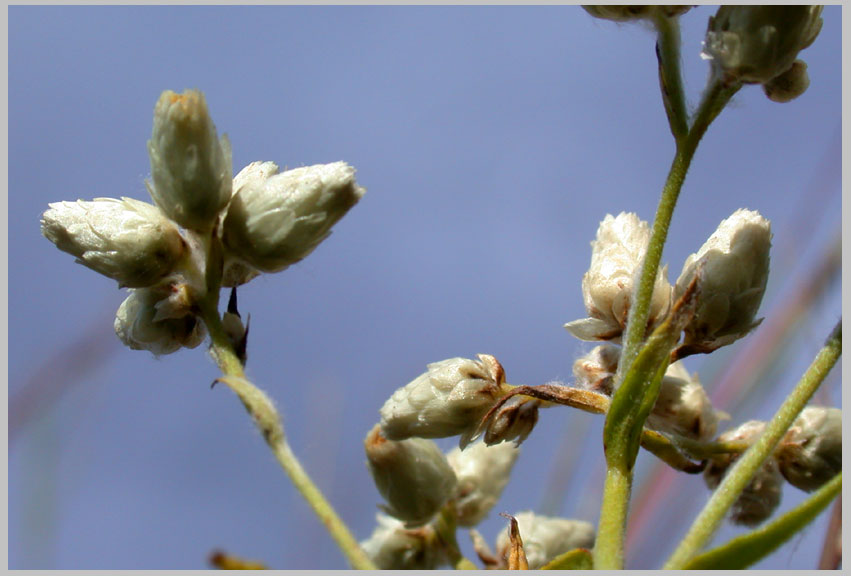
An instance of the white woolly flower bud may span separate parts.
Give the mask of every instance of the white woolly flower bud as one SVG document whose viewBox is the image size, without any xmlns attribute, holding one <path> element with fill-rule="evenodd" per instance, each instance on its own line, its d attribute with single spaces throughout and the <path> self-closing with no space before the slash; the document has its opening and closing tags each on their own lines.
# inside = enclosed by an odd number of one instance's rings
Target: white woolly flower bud
<svg viewBox="0 0 851 576">
<path fill-rule="evenodd" d="M 389 504 L 385 511 L 410 526 L 421 525 L 429 521 L 454 493 L 457 483 L 456 477 L 445 456 L 433 441 L 420 438 L 415 438 L 399 441 L 388 440 L 382 434 L 377 424 L 368 434 L 364 443 L 370 471 L 379 492 Z"/>
<path fill-rule="evenodd" d="M 687 258 L 674 291 L 675 299 L 680 297 L 697 276 L 698 290 L 695 314 L 684 330 L 685 335 L 678 352 L 680 359 L 688 354 L 710 352 L 743 337 L 760 323 L 754 319 L 761 303 L 768 279 L 771 238 L 770 222 L 755 211 L 739 209 L 721 223 L 717 229 L 698 251 Z"/>
<path fill-rule="evenodd" d="M 515 516 L 518 526 L 529 569 L 539 569 L 559 555 L 577 548 L 584 548 L 589 549 L 593 547 L 595 538 L 595 530 L 592 524 L 584 521 L 537 515 L 530 511 L 520 512 Z M 499 534 L 496 541 L 496 553 L 501 558 L 506 558 L 510 547 L 509 530 L 507 526 Z"/>
<path fill-rule="evenodd" d="M 808 406 L 802 411 L 780 443 L 775 452 L 780 471 L 789 483 L 802 490 L 809 492 L 817 489 L 830 480 L 842 470 L 842 421 L 841 410 L 837 408 L 816 406 Z"/>
<path fill-rule="evenodd" d="M 448 562 L 446 551 L 431 524 L 413 529 L 405 528 L 404 524 L 396 519 L 378 513 L 377 518 L 378 525 L 369 538 L 360 543 L 362 549 L 379 570 L 433 570 Z"/>
<path fill-rule="evenodd" d="M 589 318 L 577 320 L 565 324 L 565 328 L 580 340 L 619 340 L 627 322 L 634 282 L 637 278 L 650 238 L 650 230 L 647 223 L 640 220 L 635 213 L 622 213 L 615 217 L 607 215 L 598 227 L 596 240 L 591 242 L 592 248 L 591 266 L 582 279 L 583 298 Z M 666 315 L 670 307 L 671 297 L 671 287 L 667 279 L 667 266 L 659 268 L 654 287 L 651 302 L 648 324 L 652 325 Z"/>
<path fill-rule="evenodd" d="M 621 351 L 619 347 L 607 343 L 594 348 L 590 352 L 576 360 L 573 365 L 573 372 L 575 379 L 575 385 L 580 388 L 608 395 L 612 395 L 614 388 L 614 378 L 620 358 Z"/>
<path fill-rule="evenodd" d="M 769 458 L 757 472 L 732 506 L 730 512 L 730 520 L 737 524 L 754 527 L 769 517 L 781 502 L 783 478 L 779 471 L 775 458 Z M 726 453 L 711 457 L 704 472 L 704 481 L 711 490 L 717 488 L 732 465 L 739 455 Z M 754 444 L 766 427 L 765 422 L 752 420 L 722 434 L 717 438 L 718 442 L 740 442 L 750 445 Z"/>
<path fill-rule="evenodd" d="M 387 438 L 398 440 L 414 436 L 425 438 L 438 438 L 461 434 L 459 445 L 463 448 L 470 442 L 481 420 L 493 404 L 501 395 L 505 377 L 503 368 L 492 355 L 478 354 L 479 361 L 462 358 L 453 358 L 430 364 L 427 371 L 405 386 L 396 390 L 380 410 L 382 431 Z"/>
<path fill-rule="evenodd" d="M 220 212 L 226 207 L 232 192 L 232 169 L 230 144 L 226 137 L 218 138 L 203 93 L 188 89 L 181 95 L 168 90 L 162 93 L 155 107 L 152 137 L 148 143 L 152 183 L 148 183 L 148 190 L 157 205 L 173 220 L 185 228 L 201 231 L 210 230 L 216 223 Z"/>
<path fill-rule="evenodd" d="M 41 233 L 63 251 L 74 255 L 78 262 L 101 274 L 118 281 L 121 287 L 145 287 L 153 285 L 171 272 L 187 248 L 176 226 L 153 205 L 129 198 L 97 198 L 92 201 L 60 202 L 49 204 L 50 208 L 42 216 Z"/>
<path fill-rule="evenodd" d="M 279 173 L 272 162 L 252 164 L 236 177 L 239 187 L 235 191 L 223 223 L 223 242 L 232 255 L 262 272 L 278 272 L 306 257 L 331 233 L 331 227 L 345 215 L 364 195 L 365 189 L 356 185 L 354 168 L 343 162 L 304 167 Z"/>
<path fill-rule="evenodd" d="M 647 420 L 647 425 L 654 430 L 672 433 L 702 441 L 711 440 L 715 435 L 719 418 L 726 415 L 716 411 L 696 375 L 690 375 L 680 361 L 669 366 L 662 380 L 659 395 Z"/>
<path fill-rule="evenodd" d="M 131 289 L 129 295 L 122 303 L 117 311 L 114 326 L 116 334 L 125 345 L 134 350 L 147 350 L 156 355 L 161 355 L 173 353 L 182 347 L 196 348 L 203 340 L 207 332 L 202 322 L 184 306 L 178 303 L 185 301 L 185 293 L 178 284 L 165 287 Z"/>
<path fill-rule="evenodd" d="M 447 455 L 448 462 L 453 469 L 458 480 L 458 485 L 454 501 L 458 526 L 473 527 L 480 523 L 488 514 L 500 497 L 509 480 L 511 471 L 519 453 L 519 448 L 507 443 L 490 446 L 478 441 L 465 449 L 455 448 Z"/>
<path fill-rule="evenodd" d="M 726 5 L 720 7 L 715 16 L 710 17 L 704 45 L 703 56 L 712 61 L 718 73 L 729 80 L 747 83 L 766 83 L 788 70 L 801 50 L 807 47 L 815 40 L 822 26 L 821 12 L 823 7 L 812 5 Z"/>
</svg>

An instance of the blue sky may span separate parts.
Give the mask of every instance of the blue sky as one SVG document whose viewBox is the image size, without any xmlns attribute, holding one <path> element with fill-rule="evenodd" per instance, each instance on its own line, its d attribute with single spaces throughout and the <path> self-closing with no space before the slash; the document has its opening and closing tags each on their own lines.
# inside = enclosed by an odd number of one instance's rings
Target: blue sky
<svg viewBox="0 0 851 576">
<path fill-rule="evenodd" d="M 109 196 L 149 199 L 144 187 L 153 107 L 162 90 L 202 89 L 219 132 L 230 136 L 235 171 L 258 159 L 289 167 L 346 160 L 368 193 L 309 258 L 280 274 L 255 279 L 240 292 L 241 311 L 251 315 L 248 374 L 277 401 L 294 450 L 360 540 L 370 535 L 379 498 L 365 467 L 361 443 L 387 397 L 435 361 L 455 356 L 496 355 L 514 385 L 570 380 L 573 359 L 591 347 L 572 338 L 561 325 L 584 316 L 580 285 L 597 225 L 606 214 L 629 210 L 650 221 L 674 150 L 658 92 L 652 33 L 643 27 L 594 20 L 577 6 L 517 7 L 9 7 L 9 386 L 12 429 L 9 447 L 9 567 L 83 569 L 202 568 L 215 547 L 281 568 L 343 568 L 343 558 L 274 462 L 236 399 L 224 388 L 209 389 L 218 372 L 202 347 L 160 358 L 124 348 L 113 334 L 112 317 L 124 296 L 114 283 L 76 264 L 41 236 L 37 221 L 49 202 Z M 783 105 L 768 101 L 757 87 L 745 87 L 709 130 L 686 181 L 663 258 L 672 280 L 721 220 L 741 206 L 758 210 L 773 222 L 773 267 L 762 314 L 775 312 L 840 230 L 841 7 L 826 7 L 820 38 L 801 55 L 809 65 L 811 87 L 799 100 Z M 480 528 L 490 543 L 505 521 L 496 512 L 541 509 L 559 458 L 573 453 L 572 482 L 547 511 L 596 522 L 602 481 L 600 419 L 566 409 L 544 410 L 497 508 Z M 841 313 L 837 281 L 794 331 L 790 354 L 758 401 L 719 408 L 731 413 L 733 422 L 770 417 Z M 628 553 L 632 568 L 658 567 L 709 493 L 699 478 L 682 476 L 675 485 L 690 497 L 663 522 L 669 535 Z M 703 6 L 683 16 L 683 66 L 690 103 L 695 105 L 709 69 L 698 53 L 711 8 Z M 824 518 L 760 567 L 814 568 L 825 525 Z M 712 393 L 714 375 L 736 352 L 731 350 L 686 363 Z M 821 400 L 842 405 L 836 377 Z M 802 493 L 787 487 L 783 507 L 799 502 Z M 740 532 L 727 526 L 718 541 Z"/>
</svg>

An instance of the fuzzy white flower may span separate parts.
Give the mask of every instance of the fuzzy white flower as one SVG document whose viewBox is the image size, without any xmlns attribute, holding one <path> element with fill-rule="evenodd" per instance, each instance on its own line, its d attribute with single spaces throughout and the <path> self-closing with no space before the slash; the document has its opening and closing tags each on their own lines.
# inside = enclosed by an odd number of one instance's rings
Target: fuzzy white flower
<svg viewBox="0 0 851 576">
<path fill-rule="evenodd" d="M 448 562 L 446 552 L 433 527 L 429 524 L 418 528 L 410 529 L 397 519 L 380 514 L 376 516 L 378 524 L 369 539 L 363 541 L 359 544 L 372 562 L 381 570 L 433 570 Z"/>
<path fill-rule="evenodd" d="M 489 446 L 482 442 L 472 444 L 463 450 L 456 447 L 447 456 L 448 462 L 453 469 L 458 480 L 458 486 L 454 499 L 458 525 L 465 527 L 475 526 L 483 520 L 498 500 L 509 480 L 511 471 L 519 453 L 519 448 L 509 443 L 505 443 Z"/>
<path fill-rule="evenodd" d="M 515 515 L 525 554 L 530 570 L 538 569 L 561 554 L 577 548 L 584 548 L 589 549 L 593 547 L 595 538 L 595 530 L 592 524 L 585 521 L 537 515 L 530 511 L 526 511 Z M 497 555 L 501 558 L 506 558 L 510 545 L 509 530 L 507 526 L 497 537 L 496 546 Z"/>
<path fill-rule="evenodd" d="M 630 307 L 634 283 L 637 279 L 650 238 L 650 230 L 647 223 L 640 220 L 635 213 L 621 213 L 616 217 L 607 214 L 598 227 L 596 240 L 591 242 L 592 254 L 590 267 L 583 277 L 582 290 L 588 318 L 573 321 L 565 324 L 565 328 L 581 340 L 618 340 L 625 328 Z M 667 279 L 667 266 L 659 269 L 654 285 L 648 321 L 650 326 L 665 316 L 670 308 L 671 296 L 671 287 Z"/>
<path fill-rule="evenodd" d="M 421 525 L 429 521 L 440 508 L 454 493 L 457 482 L 456 477 L 445 456 L 433 441 L 420 438 L 414 438 L 398 441 L 389 440 L 381 434 L 380 428 L 377 424 L 368 434 L 364 443 L 369 469 L 379 492 L 387 502 L 386 512 L 412 526 Z"/>
<path fill-rule="evenodd" d="M 711 440 L 715 435 L 719 419 L 727 415 L 716 411 L 696 375 L 690 375 L 681 362 L 677 362 L 669 366 L 661 382 L 659 395 L 647 420 L 647 426 L 655 430 L 672 433 L 702 441 Z"/>
<path fill-rule="evenodd" d="M 182 292 L 178 286 L 167 285 L 162 287 L 135 289 L 131 289 L 129 295 L 122 303 L 117 311 L 114 326 L 116 334 L 125 345 L 134 350 L 147 350 L 156 355 L 161 355 L 173 353 L 182 347 L 195 348 L 202 342 L 206 334 L 205 326 L 197 317 L 186 310 L 179 310 L 176 301 L 183 299 Z"/>
<path fill-rule="evenodd" d="M 768 279 L 771 238 L 770 222 L 755 211 L 739 209 L 721 223 L 717 229 L 698 251 L 687 258 L 674 290 L 675 299 L 684 293 L 696 276 L 698 281 L 697 306 L 694 316 L 684 330 L 684 338 L 679 351 L 679 357 L 694 353 L 709 352 L 743 337 L 762 321 L 754 319 L 761 303 Z"/>
<path fill-rule="evenodd" d="M 176 226 L 153 205 L 130 198 L 97 198 L 92 201 L 58 202 L 49 204 L 50 208 L 42 215 L 41 226 L 42 234 L 62 250 L 75 256 L 78 262 L 118 282 L 121 287 L 145 287 L 153 285 L 171 272 L 184 253 L 186 246 Z"/>
<path fill-rule="evenodd" d="M 837 408 L 816 406 L 808 406 L 802 411 L 779 444 L 775 454 L 781 472 L 789 483 L 802 490 L 810 492 L 817 489 L 836 475 L 842 468 L 842 421 L 841 410 Z"/>
<path fill-rule="evenodd" d="M 162 93 L 155 107 L 152 137 L 148 144 L 152 173 L 148 189 L 156 204 L 173 220 L 185 228 L 202 231 L 210 230 L 218 221 L 219 213 L 224 209 L 231 197 L 232 187 L 232 172 L 230 144 L 226 137 L 218 138 L 203 93 L 189 89 L 181 95 L 168 90 Z"/>
<path fill-rule="evenodd" d="M 405 386 L 396 390 L 380 410 L 382 431 L 387 438 L 397 440 L 415 436 L 426 438 L 438 438 L 461 434 L 459 445 L 463 448 L 470 442 L 481 420 L 493 404 L 502 394 L 502 386 L 505 381 L 504 369 L 492 355 L 479 354 L 479 361 L 462 358 L 453 358 L 430 364 L 427 371 Z"/>
<path fill-rule="evenodd" d="M 621 352 L 619 347 L 607 343 L 594 348 L 585 355 L 577 359 L 573 365 L 573 371 L 576 387 L 608 395 L 612 395 L 614 388 L 614 377 L 617 370 Z"/>
<path fill-rule="evenodd" d="M 306 257 L 331 233 L 331 227 L 345 215 L 364 195 L 365 189 L 356 185 L 354 168 L 344 162 L 310 166 L 277 173 L 277 166 L 270 162 L 252 163 L 236 176 L 234 193 L 223 224 L 223 241 L 231 256 L 262 272 L 278 272 Z"/>
</svg>

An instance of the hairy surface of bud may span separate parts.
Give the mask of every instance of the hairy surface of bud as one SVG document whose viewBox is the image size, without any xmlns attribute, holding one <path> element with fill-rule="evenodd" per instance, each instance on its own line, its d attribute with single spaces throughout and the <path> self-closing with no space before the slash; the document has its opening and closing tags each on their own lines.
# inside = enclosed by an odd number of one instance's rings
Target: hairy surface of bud
<svg viewBox="0 0 851 576">
<path fill-rule="evenodd" d="M 576 360 L 573 365 L 573 372 L 575 379 L 575 383 L 577 387 L 607 395 L 612 395 L 614 388 L 614 378 L 620 358 L 621 351 L 618 346 L 604 344 L 594 348 L 590 352 Z"/>
<path fill-rule="evenodd" d="M 834 477 L 842 468 L 842 421 L 841 410 L 837 408 L 816 406 L 808 406 L 802 411 L 780 443 L 775 452 L 780 471 L 789 483 L 802 490 L 809 492 L 817 489 Z"/>
<path fill-rule="evenodd" d="M 453 358 L 430 364 L 427 371 L 405 386 L 396 390 L 380 410 L 382 431 L 388 439 L 398 440 L 414 436 L 425 438 L 446 437 L 461 434 L 460 443 L 462 448 L 468 444 L 485 414 L 502 393 L 505 376 L 503 368 L 493 356 L 480 354 L 478 361 L 462 358 Z"/>
<path fill-rule="evenodd" d="M 413 529 L 405 528 L 404 524 L 398 520 L 382 514 L 377 514 L 377 525 L 370 538 L 361 542 L 361 547 L 378 569 L 385 570 L 433 570 L 448 562 L 446 553 L 433 527 L 428 525 Z"/>
<path fill-rule="evenodd" d="M 368 434 L 364 442 L 369 468 L 378 491 L 387 502 L 386 512 L 410 526 L 421 525 L 429 521 L 447 500 L 453 496 L 457 483 L 455 475 L 445 456 L 433 441 L 421 438 L 414 438 L 398 441 L 389 440 L 382 436 L 380 428 L 377 424 Z"/>
<path fill-rule="evenodd" d="M 131 289 L 129 295 L 122 303 L 117 311 L 114 326 L 116 334 L 125 345 L 134 350 L 147 350 L 156 355 L 161 355 L 173 353 L 182 347 L 195 348 L 202 342 L 206 334 L 204 324 L 194 315 L 185 310 L 179 311 L 176 302 L 183 299 L 183 292 L 178 285 L 168 285 L 164 287 Z"/>
<path fill-rule="evenodd" d="M 458 526 L 473 527 L 481 522 L 497 502 L 509 480 L 511 471 L 519 453 L 519 449 L 512 444 L 506 443 L 490 446 L 478 441 L 463 450 L 455 447 L 447 456 L 448 462 L 453 469 L 458 480 L 458 484 L 454 501 Z"/>
<path fill-rule="evenodd" d="M 226 137 L 218 138 L 203 93 L 188 89 L 181 95 L 168 90 L 162 93 L 155 107 L 152 137 L 148 144 L 152 182 L 147 186 L 155 203 L 173 220 L 185 228 L 201 231 L 210 230 L 216 223 L 220 213 L 230 200 L 232 189 L 232 170 L 230 145 Z"/>
<path fill-rule="evenodd" d="M 770 222 L 755 211 L 740 209 L 723 221 L 698 252 L 687 257 L 674 291 L 675 300 L 682 295 L 696 276 L 698 284 L 697 308 L 693 317 L 684 330 L 684 338 L 680 348 L 687 353 L 705 353 L 731 343 L 747 334 L 760 323 L 754 319 L 761 303 L 768 279 L 771 238 Z"/>
<path fill-rule="evenodd" d="M 710 400 L 696 375 L 690 375 L 680 361 L 669 366 L 661 383 L 659 395 L 647 420 L 647 425 L 654 430 L 676 434 L 701 441 L 711 440 L 715 435 L 720 414 L 715 411 Z"/>
<path fill-rule="evenodd" d="M 263 272 L 278 272 L 306 257 L 331 233 L 331 229 L 364 195 L 365 189 L 356 185 L 354 168 L 343 162 L 304 167 L 277 173 L 277 166 L 270 162 L 255 162 L 244 169 L 235 179 L 234 193 L 223 224 L 223 241 L 232 256 Z"/>
<path fill-rule="evenodd" d="M 592 242 L 592 254 L 590 267 L 583 277 L 582 290 L 588 318 L 565 323 L 565 328 L 580 340 L 619 340 L 626 325 L 634 283 L 637 278 L 650 238 L 650 230 L 647 223 L 640 220 L 635 213 L 622 213 L 615 217 L 607 215 L 598 227 L 596 240 Z M 652 296 L 648 321 L 651 326 L 667 314 L 671 301 L 671 286 L 667 279 L 667 267 L 663 266 L 658 271 Z"/>
<path fill-rule="evenodd" d="M 42 215 L 41 226 L 42 234 L 63 251 L 75 256 L 78 262 L 103 275 L 118 281 L 120 286 L 136 288 L 151 286 L 171 272 L 185 251 L 186 246 L 177 227 L 153 205 L 129 198 L 97 198 L 92 201 L 60 202 L 49 204 L 50 208 Z"/>
</svg>

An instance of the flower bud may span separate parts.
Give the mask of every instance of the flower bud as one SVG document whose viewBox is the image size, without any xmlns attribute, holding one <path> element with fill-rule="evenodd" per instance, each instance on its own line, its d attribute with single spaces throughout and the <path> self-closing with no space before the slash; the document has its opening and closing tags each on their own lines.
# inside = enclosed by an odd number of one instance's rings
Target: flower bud
<svg viewBox="0 0 851 576">
<path fill-rule="evenodd" d="M 754 320 L 766 287 L 769 270 L 769 251 L 771 243 L 770 223 L 757 212 L 740 208 L 721 223 L 717 229 L 698 251 L 687 258 L 674 290 L 675 299 L 684 293 L 692 281 L 697 275 L 698 289 L 695 314 L 684 330 L 685 336 L 678 352 L 680 358 L 693 353 L 707 353 L 743 337 L 760 323 Z"/>
<path fill-rule="evenodd" d="M 338 221 L 358 202 L 366 191 L 355 183 L 355 169 L 343 162 L 304 167 L 279 173 L 273 162 L 253 163 L 237 175 L 235 181 L 237 185 L 223 224 L 223 242 L 233 256 L 263 272 L 278 272 L 308 256 L 331 232 L 331 227 Z"/>
<path fill-rule="evenodd" d="M 614 389 L 614 378 L 620 358 L 620 348 L 609 344 L 605 344 L 596 347 L 584 356 L 577 359 L 573 365 L 573 371 L 576 387 L 611 396 Z"/>
<path fill-rule="evenodd" d="M 484 432 L 484 441 L 488 446 L 514 440 L 516 447 L 520 445 L 532 431 L 538 419 L 538 410 L 541 402 L 536 399 L 517 395 L 508 400 L 488 418 Z"/>
<path fill-rule="evenodd" d="M 483 418 L 493 404 L 501 395 L 505 377 L 503 368 L 492 355 L 478 354 L 479 361 L 462 358 L 452 358 L 428 365 L 428 371 L 393 393 L 380 410 L 382 432 L 388 439 L 399 440 L 413 436 L 425 438 L 439 438 L 461 434 L 459 443 L 462 448 L 468 444 Z"/>
<path fill-rule="evenodd" d="M 636 214 L 622 212 L 616 218 L 608 214 L 598 227 L 596 240 L 592 242 L 592 254 L 590 267 L 583 277 L 582 286 L 584 301 L 589 318 L 577 320 L 565 324 L 565 328 L 581 340 L 619 340 L 627 321 L 634 283 L 637 279 L 650 238 L 650 231 L 646 222 L 640 220 Z M 652 325 L 666 315 L 670 307 L 671 297 L 671 287 L 667 279 L 667 266 L 659 268 L 652 296 L 648 325 Z"/>
<path fill-rule="evenodd" d="M 500 497 L 509 480 L 511 471 L 519 453 L 519 449 L 511 444 L 506 443 L 490 446 L 478 441 L 465 449 L 455 448 L 446 456 L 458 480 L 458 484 L 454 501 L 458 526 L 469 527 L 477 525 L 484 519 Z"/>
<path fill-rule="evenodd" d="M 370 538 L 361 542 L 361 547 L 378 569 L 385 570 L 433 570 L 448 562 L 446 551 L 431 524 L 408 530 L 400 521 L 382 514 L 377 514 L 377 525 Z"/>
<path fill-rule="evenodd" d="M 175 301 L 183 299 L 180 288 L 176 285 L 165 288 L 158 287 L 154 288 L 131 289 L 129 295 L 122 303 L 117 311 L 114 326 L 116 334 L 125 345 L 134 350 L 147 350 L 156 355 L 161 355 L 173 353 L 182 347 L 195 348 L 202 342 L 206 334 L 205 326 L 195 315 L 187 312 L 178 312 Z"/>
<path fill-rule="evenodd" d="M 200 231 L 208 231 L 214 226 L 220 213 L 230 200 L 232 189 L 232 170 L 230 145 L 226 137 L 218 138 L 203 93 L 190 89 L 180 95 L 168 90 L 162 93 L 155 107 L 152 137 L 148 142 L 152 183 L 148 183 L 149 192 L 157 205 L 173 220 L 183 227 Z"/>
<path fill-rule="evenodd" d="M 98 197 L 93 201 L 60 202 L 48 204 L 51 208 L 42 214 L 41 227 L 42 233 L 61 250 L 75 256 L 78 262 L 101 274 L 118 281 L 121 287 L 145 287 L 153 285 L 171 272 L 184 253 L 186 246 L 176 226 L 153 205 L 129 198 L 116 199 Z"/>
<path fill-rule="evenodd" d="M 714 17 L 710 17 L 704 45 L 703 56 L 712 61 L 717 73 L 728 80 L 746 83 L 766 83 L 788 70 L 801 50 L 807 47 L 814 41 L 822 26 L 821 12 L 823 7 L 811 5 L 725 5 L 720 7 Z"/>
<path fill-rule="evenodd" d="M 730 512 L 730 520 L 737 524 L 753 527 L 767 519 L 779 505 L 781 499 L 783 479 L 775 459 L 770 457 L 757 472 L 732 506 Z M 739 454 L 726 453 L 711 457 L 704 471 L 704 480 L 708 487 L 713 490 L 717 488 L 730 468 L 737 459 Z M 718 442 L 742 442 L 752 446 L 765 429 L 765 422 L 752 420 L 718 436 Z"/>
<path fill-rule="evenodd" d="M 701 441 L 709 441 L 714 437 L 720 416 L 725 415 L 716 411 L 696 375 L 690 375 L 680 361 L 669 366 L 661 383 L 659 395 L 647 420 L 647 425 L 654 430 L 671 433 Z"/>
<path fill-rule="evenodd" d="M 816 406 L 808 406 L 802 411 L 780 443 L 775 452 L 780 471 L 789 483 L 802 490 L 809 492 L 817 489 L 834 477 L 842 468 L 842 418 L 840 409 Z"/>
<path fill-rule="evenodd" d="M 457 483 L 455 475 L 445 456 L 433 441 L 419 438 L 396 441 L 389 440 L 382 435 L 378 424 L 369 433 L 364 441 L 369 468 L 378 490 L 388 503 L 385 511 L 410 526 L 421 525 L 429 521 L 454 493 Z"/>
<path fill-rule="evenodd" d="M 518 513 L 515 517 L 517 521 L 529 569 L 539 569 L 559 555 L 577 548 L 592 548 L 595 540 L 595 528 L 589 523 L 584 521 L 536 515 L 531 511 Z M 510 546 L 509 531 L 507 526 L 498 536 L 496 543 L 497 555 L 502 558 L 506 558 Z"/>
<path fill-rule="evenodd" d="M 620 22 L 652 18 L 654 11 L 658 10 L 668 17 L 676 17 L 690 10 L 692 6 L 684 5 L 659 5 L 655 6 L 649 5 L 582 5 L 583 9 L 594 17 L 604 19 Z"/>
<path fill-rule="evenodd" d="M 793 100 L 805 92 L 809 86 L 809 79 L 806 62 L 800 60 L 796 60 L 789 69 L 771 80 L 763 84 L 763 89 L 767 97 L 774 102 L 783 103 Z"/>
</svg>

